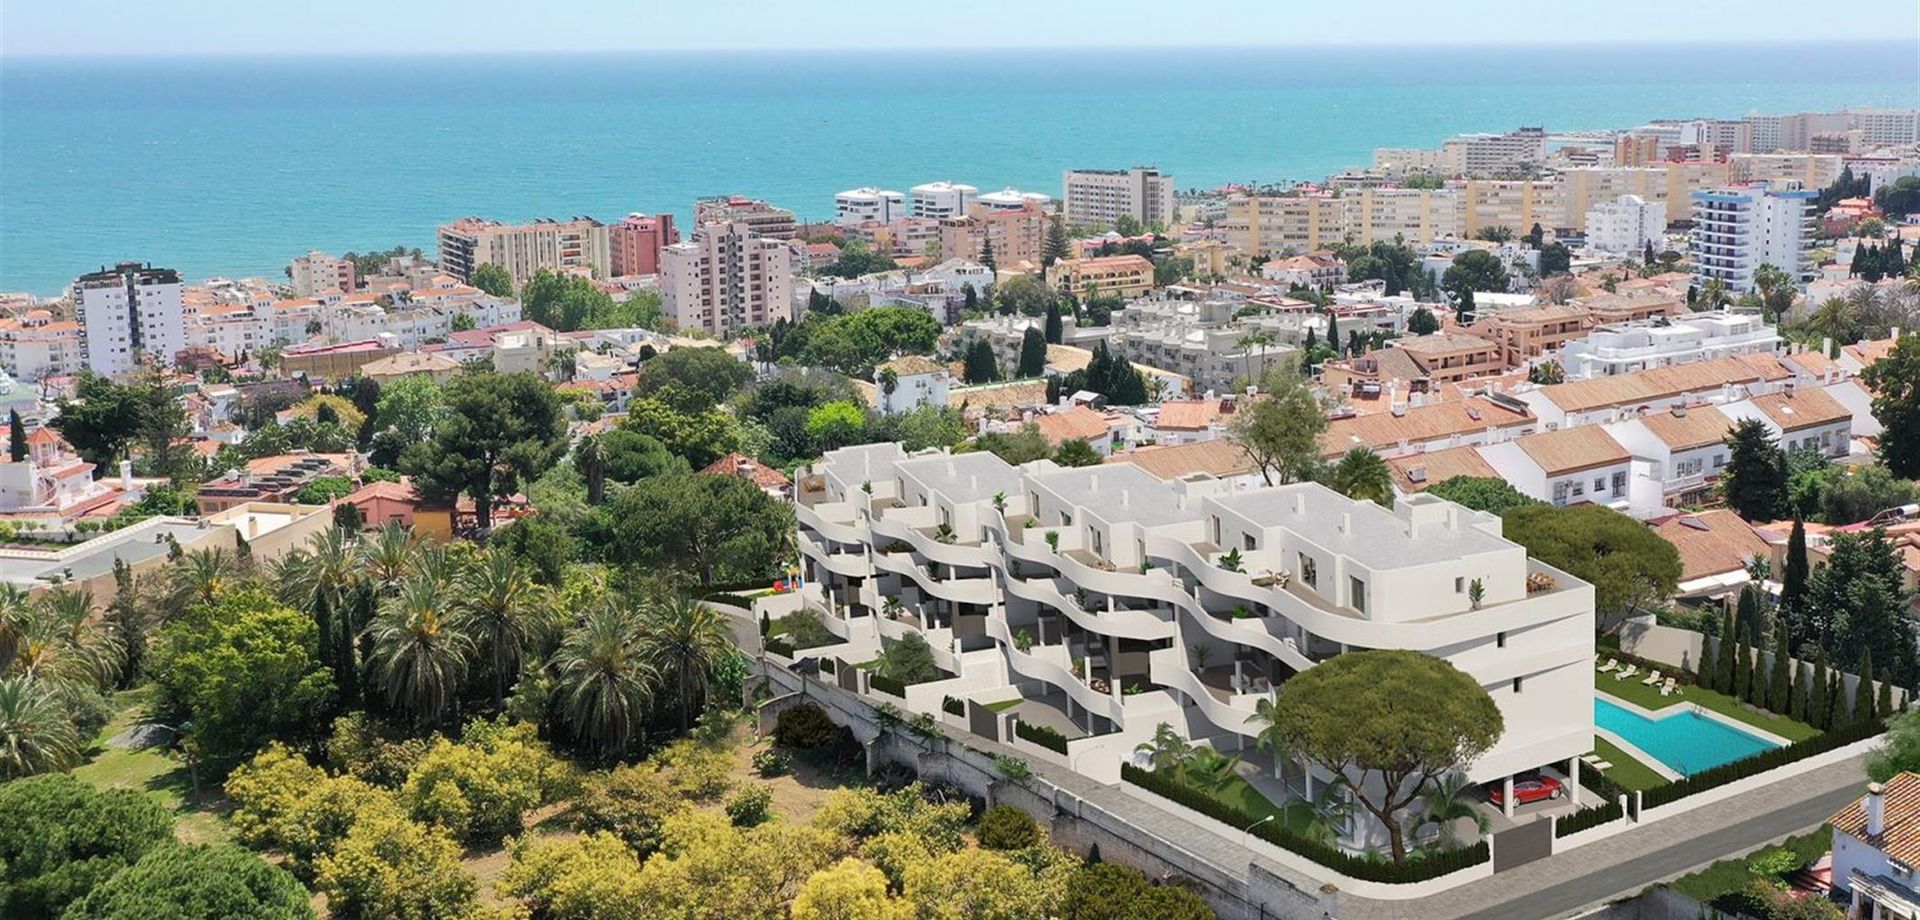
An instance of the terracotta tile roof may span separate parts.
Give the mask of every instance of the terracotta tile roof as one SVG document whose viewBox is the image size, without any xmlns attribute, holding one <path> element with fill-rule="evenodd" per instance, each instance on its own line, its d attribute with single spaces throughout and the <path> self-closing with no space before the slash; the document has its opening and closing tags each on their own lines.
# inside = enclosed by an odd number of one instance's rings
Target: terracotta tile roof
<svg viewBox="0 0 1920 920">
<path fill-rule="evenodd" d="M 1019 381 L 1015 382 L 953 388 L 949 390 L 948 405 L 959 408 L 966 412 L 988 412 L 1045 405 L 1047 388 L 1045 381 Z"/>
<path fill-rule="evenodd" d="M 1830 424 L 1851 419 L 1852 413 L 1822 389 L 1802 388 L 1794 393 L 1779 392 L 1752 398 L 1751 403 L 1770 418 L 1784 431 L 1792 431 L 1814 426 Z"/>
<path fill-rule="evenodd" d="M 1837 369 L 1836 361 L 1817 349 L 1809 349 L 1804 351 L 1782 356 L 1782 362 L 1798 369 L 1808 376 L 1824 378 L 1830 369 Z"/>
<path fill-rule="evenodd" d="M 1887 355 L 1894 346 L 1895 342 L 1893 338 L 1863 341 L 1843 347 L 1846 354 L 1852 355 L 1862 366 L 1869 366 Z"/>
<path fill-rule="evenodd" d="M 444 355 L 431 353 L 400 353 L 362 365 L 361 374 L 367 376 L 402 375 L 416 373 L 452 372 L 460 369 L 462 364 Z"/>
<path fill-rule="evenodd" d="M 47 445 L 58 445 L 62 443 L 61 436 L 49 425 L 43 425 L 29 434 L 26 440 L 30 446 Z"/>
<path fill-rule="evenodd" d="M 1628 452 L 1599 426 L 1587 425 L 1557 431 L 1543 432 L 1516 439 L 1513 443 L 1521 449 L 1550 476 L 1626 462 L 1629 458 Z"/>
<path fill-rule="evenodd" d="M 1727 383 L 1740 384 L 1787 379 L 1793 375 L 1775 356 L 1769 354 L 1728 357 L 1659 368 L 1628 374 L 1575 381 L 1543 387 L 1540 392 L 1563 410 L 1573 412 L 1669 399 L 1686 394 L 1712 391 Z"/>
<path fill-rule="evenodd" d="M 1216 422 L 1222 421 L 1233 413 L 1238 403 L 1233 399 L 1203 399 L 1165 402 L 1160 405 L 1155 428 L 1194 431 L 1204 430 Z"/>
<path fill-rule="evenodd" d="M 1716 509 L 1692 515 L 1679 515 L 1659 523 L 1654 531 L 1674 546 L 1682 562 L 1681 582 L 1740 570 L 1754 556 L 1769 553 L 1769 543 L 1732 510 Z"/>
<path fill-rule="evenodd" d="M 1396 485 L 1404 491 L 1419 492 L 1439 483 L 1458 476 L 1502 478 L 1482 457 L 1476 447 L 1461 446 L 1442 450 L 1394 458 L 1387 461 L 1394 471 Z"/>
<path fill-rule="evenodd" d="M 1473 350 L 1492 349 L 1495 343 L 1479 336 L 1458 332 L 1438 332 L 1426 335 L 1407 337 L 1396 341 L 1395 346 L 1418 355 L 1436 355 Z"/>
<path fill-rule="evenodd" d="M 1082 440 L 1091 441 L 1109 436 L 1111 429 L 1106 415 L 1086 407 L 1077 405 L 1067 409 L 1035 415 L 1032 420 L 1051 445 L 1057 447 L 1068 440 Z"/>
<path fill-rule="evenodd" d="M 1480 397 L 1468 397 L 1408 408 L 1403 414 L 1376 412 L 1331 421 L 1321 440 L 1322 453 L 1328 456 L 1343 454 L 1357 445 L 1377 449 L 1396 446 L 1403 440 L 1412 445 L 1485 430 L 1490 427 L 1517 428 L 1535 424 L 1536 418 L 1529 412 L 1522 412 Z"/>
<path fill-rule="evenodd" d="M 1883 825 L 1881 835 L 1869 835 L 1866 830 L 1865 796 L 1838 810 L 1827 820 L 1835 829 L 1859 839 L 1880 850 L 1889 857 L 1911 866 L 1920 863 L 1920 775 L 1910 772 L 1903 772 L 1890 778 L 1883 786 Z"/>
<path fill-rule="evenodd" d="M 1237 443 L 1224 437 L 1186 444 L 1146 446 L 1119 453 L 1107 458 L 1106 463 L 1131 463 L 1162 479 L 1176 479 L 1199 473 L 1225 478 L 1252 472 L 1255 466 L 1246 453 Z"/>
<path fill-rule="evenodd" d="M 925 375 L 938 373 L 946 369 L 941 364 L 924 356 L 906 355 L 891 360 L 878 366 L 881 369 L 891 369 L 899 376 Z"/>
<path fill-rule="evenodd" d="M 729 475 L 747 479 L 763 489 L 785 489 L 791 485 L 790 479 L 780 471 L 751 458 L 736 452 L 725 456 L 699 471 L 704 474 Z"/>
<path fill-rule="evenodd" d="M 1674 452 L 1702 447 L 1722 442 L 1735 423 L 1731 418 L 1714 406 L 1687 407 L 1679 416 L 1670 411 L 1653 413 L 1640 417 L 1639 421 Z"/>
</svg>

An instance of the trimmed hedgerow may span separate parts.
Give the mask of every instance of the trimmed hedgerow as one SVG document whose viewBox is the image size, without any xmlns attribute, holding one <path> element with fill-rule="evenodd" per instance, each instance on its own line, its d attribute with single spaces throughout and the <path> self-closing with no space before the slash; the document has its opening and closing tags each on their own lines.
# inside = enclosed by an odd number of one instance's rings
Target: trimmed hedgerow
<svg viewBox="0 0 1920 920">
<path fill-rule="evenodd" d="M 1880 720 L 1869 720 L 1840 728 L 1781 747 L 1775 748 L 1717 766 L 1642 792 L 1641 804 L 1644 809 L 1668 804 L 1688 796 L 1771 770 L 1784 765 L 1834 750 L 1877 735 L 1885 729 Z"/>
<path fill-rule="evenodd" d="M 1558 818 L 1555 825 L 1555 837 L 1562 837 L 1616 820 L 1624 818 L 1625 812 L 1619 799 L 1615 798 L 1597 806 L 1588 807 Z"/>
<path fill-rule="evenodd" d="M 1066 754 L 1068 750 L 1068 742 L 1065 736 L 1056 730 L 1046 726 L 1031 724 L 1024 721 L 1015 721 L 1015 735 L 1020 738 L 1062 754 Z"/>
<path fill-rule="evenodd" d="M 875 672 L 870 679 L 869 686 L 871 690 L 887 694 L 904 699 L 906 686 L 904 682 Z"/>
<path fill-rule="evenodd" d="M 943 711 L 958 716 L 964 717 L 966 713 L 965 705 L 958 699 L 951 696 L 948 696 L 943 699 L 942 706 Z"/>
</svg>

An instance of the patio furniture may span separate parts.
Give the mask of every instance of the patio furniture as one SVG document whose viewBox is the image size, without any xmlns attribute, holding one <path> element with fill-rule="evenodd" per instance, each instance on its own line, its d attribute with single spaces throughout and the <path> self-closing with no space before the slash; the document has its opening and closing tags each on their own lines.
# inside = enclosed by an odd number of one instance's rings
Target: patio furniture
<svg viewBox="0 0 1920 920">
<path fill-rule="evenodd" d="M 1644 679 L 1639 682 L 1644 686 L 1652 686 L 1657 685 L 1660 681 L 1662 676 L 1660 671 L 1654 670 Z"/>
<path fill-rule="evenodd" d="M 1601 673 L 1606 673 L 1614 671 L 1618 666 L 1617 660 L 1609 658 L 1604 665 L 1599 666 L 1598 671 Z"/>
<path fill-rule="evenodd" d="M 1662 696 L 1668 696 L 1677 693 L 1677 684 L 1674 678 L 1668 677 L 1659 689 Z"/>
<path fill-rule="evenodd" d="M 1614 675 L 1616 680 L 1622 680 L 1636 676 L 1638 672 L 1636 666 L 1632 664 L 1628 664 Z"/>
</svg>

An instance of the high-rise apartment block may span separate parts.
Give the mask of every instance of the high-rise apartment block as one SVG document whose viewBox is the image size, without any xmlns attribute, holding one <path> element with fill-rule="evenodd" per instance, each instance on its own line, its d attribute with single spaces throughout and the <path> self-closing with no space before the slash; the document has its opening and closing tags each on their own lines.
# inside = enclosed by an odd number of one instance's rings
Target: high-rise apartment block
<svg viewBox="0 0 1920 920">
<path fill-rule="evenodd" d="M 1110 228 L 1123 216 L 1130 216 L 1144 227 L 1155 224 L 1172 225 L 1176 220 L 1174 179 L 1153 167 L 1136 166 L 1126 170 L 1083 169 L 1066 171 L 1064 175 L 1064 213 L 1066 222 L 1074 226 Z"/>
<path fill-rule="evenodd" d="M 663 213 L 651 216 L 633 213 L 608 228 L 611 273 L 615 276 L 654 275 L 660 271 L 660 254 L 665 247 L 681 241 L 671 213 Z"/>
<path fill-rule="evenodd" d="M 869 187 L 839 192 L 835 197 L 835 223 L 842 226 L 851 226 L 869 222 L 889 223 L 907 216 L 906 197 L 900 192 Z"/>
<path fill-rule="evenodd" d="M 1693 226 L 1688 238 L 1696 285 L 1704 286 L 1717 278 L 1735 295 L 1754 288 L 1754 273 L 1762 264 L 1771 264 L 1803 282 L 1813 277 L 1807 254 L 1813 234 L 1811 206 L 1818 192 L 1793 188 L 1775 189 L 1765 182 L 1751 185 L 1695 191 L 1692 196 L 1691 211 Z"/>
<path fill-rule="evenodd" d="M 1613 200 L 1596 203 L 1585 214 L 1588 247 L 1599 252 L 1620 255 L 1638 255 L 1647 245 L 1662 246 L 1666 222 L 1666 205 L 1661 202 L 1650 202 L 1638 195 L 1622 195 Z"/>
<path fill-rule="evenodd" d="M 473 271 L 483 264 L 498 264 L 517 282 L 523 282 L 542 269 L 560 273 L 585 272 L 597 277 L 607 277 L 611 269 L 607 226 L 596 220 L 580 216 L 567 221 L 544 219 L 513 225 L 471 216 L 437 228 L 441 270 L 463 281 L 471 281 Z"/>
<path fill-rule="evenodd" d="M 690 240 L 668 246 L 663 250 L 659 284 L 665 316 L 681 330 L 700 330 L 724 338 L 745 327 L 767 325 L 781 318 L 792 318 L 792 255 L 786 241 L 759 235 L 747 222 L 708 224 L 698 227 Z"/>
<path fill-rule="evenodd" d="M 793 212 L 761 200 L 740 196 L 715 196 L 695 200 L 695 226 L 702 227 L 713 224 L 743 224 L 754 234 L 771 239 L 792 240 L 796 230 L 796 220 Z"/>
<path fill-rule="evenodd" d="M 1041 207 L 1030 203 L 1018 210 L 1002 210 L 977 202 L 967 216 L 941 220 L 939 226 L 940 254 L 941 260 L 956 259 L 979 261 L 986 245 L 991 243 L 995 265 L 1009 268 L 1021 262 L 1040 264 L 1049 217 Z"/>
<path fill-rule="evenodd" d="M 119 376 L 132 371 L 143 358 L 168 366 L 185 346 L 181 279 L 177 271 L 141 263 L 124 263 L 79 277 L 70 292 L 81 327 L 82 343 L 87 368 L 105 376 Z"/>
<path fill-rule="evenodd" d="M 288 269 L 288 277 L 297 296 L 308 298 L 326 296 L 338 293 L 353 293 L 357 287 L 356 269 L 353 262 L 315 250 L 293 260 Z"/>
<path fill-rule="evenodd" d="M 912 217 L 938 220 L 967 216 L 978 194 L 978 189 L 973 186 L 943 180 L 914 186 L 910 189 L 909 208 Z"/>
</svg>

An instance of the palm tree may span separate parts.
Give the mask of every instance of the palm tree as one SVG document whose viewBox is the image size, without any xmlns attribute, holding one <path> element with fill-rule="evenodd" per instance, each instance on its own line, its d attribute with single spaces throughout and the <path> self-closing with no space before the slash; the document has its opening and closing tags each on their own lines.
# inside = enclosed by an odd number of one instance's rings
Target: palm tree
<svg viewBox="0 0 1920 920">
<path fill-rule="evenodd" d="M 102 689 L 112 686 L 120 668 L 120 647 L 92 616 L 93 607 L 90 593 L 61 587 L 39 598 L 30 605 L 18 627 L 8 668 L 11 673 L 33 680 L 74 682 Z"/>
<path fill-rule="evenodd" d="M 495 708 L 503 705 L 507 678 L 517 672 L 522 652 L 530 638 L 535 619 L 533 609 L 543 602 L 542 593 L 516 558 L 502 547 L 486 552 L 479 561 L 460 574 L 457 583 L 459 629 L 489 653 Z"/>
<path fill-rule="evenodd" d="M 707 683 L 715 669 L 735 648 L 726 618 L 707 605 L 685 595 L 673 594 L 647 609 L 642 616 L 642 652 L 649 666 L 659 673 L 676 680 L 680 694 L 680 728 L 684 732 L 691 726 L 690 717 L 696 698 L 704 698 Z"/>
<path fill-rule="evenodd" d="M 1391 506 L 1393 497 L 1393 480 L 1391 471 L 1384 459 L 1367 448 L 1355 447 L 1343 456 L 1333 471 L 1334 487 L 1348 497 L 1357 500 L 1371 501 L 1383 506 Z"/>
<path fill-rule="evenodd" d="M 417 574 L 403 582 L 398 593 L 384 603 L 368 632 L 373 642 L 373 672 L 383 681 L 389 703 L 412 714 L 420 724 L 436 724 L 456 703 L 456 693 L 466 674 L 473 646 L 472 640 L 453 623 L 449 593 L 442 579 Z"/>
<path fill-rule="evenodd" d="M 1491 830 L 1491 822 L 1483 811 L 1472 804 L 1471 797 L 1473 786 L 1462 774 L 1455 773 L 1428 783 L 1424 796 L 1425 808 L 1416 830 L 1428 824 L 1438 824 L 1443 847 L 1450 849 L 1457 845 L 1453 829 L 1458 819 L 1467 818 L 1473 821 L 1479 836 L 1484 837 Z"/>
<path fill-rule="evenodd" d="M 1237 776 L 1237 767 L 1241 761 L 1241 756 L 1228 757 L 1209 747 L 1195 747 L 1191 761 L 1183 768 L 1183 773 L 1191 785 L 1203 791 L 1218 793 L 1231 783 Z"/>
<path fill-rule="evenodd" d="M 1181 769 L 1194 760 L 1195 748 L 1168 723 L 1160 723 L 1152 739 L 1137 746 L 1135 752 L 1147 755 L 1149 763 L 1155 771 L 1171 771 Z"/>
<path fill-rule="evenodd" d="M 0 781 L 39 773 L 66 769 L 77 764 L 80 758 L 80 742 L 73 724 L 51 693 L 39 682 L 27 677 L 0 677 Z"/>
<path fill-rule="evenodd" d="M 236 574 L 238 567 L 235 560 L 222 548 L 216 548 L 191 551 L 168 569 L 169 586 L 174 596 L 173 607 L 177 610 L 195 604 L 212 603 L 222 586 Z"/>
<path fill-rule="evenodd" d="M 358 672 L 354 638 L 365 626 L 354 613 L 366 605 L 356 602 L 364 574 L 358 537 L 339 528 L 330 527 L 315 535 L 304 550 L 291 553 L 273 566 L 271 573 L 279 599 L 308 612 L 318 626 L 324 661 L 331 665 L 344 698 L 351 700 L 358 696 Z"/>
<path fill-rule="evenodd" d="M 1251 385 L 1259 385 L 1259 380 L 1253 377 L 1251 366 L 1253 352 L 1256 347 L 1260 350 L 1263 378 L 1266 368 L 1267 350 L 1275 341 L 1274 335 L 1270 330 L 1261 329 L 1245 333 L 1236 343 L 1243 351 L 1243 366 Z"/>
<path fill-rule="evenodd" d="M 604 503 L 607 466 L 606 454 L 598 436 L 590 434 L 583 436 L 575 448 L 574 464 L 585 480 L 588 505 L 598 505 Z"/>
<path fill-rule="evenodd" d="M 576 736 L 592 741 L 601 751 L 624 757 L 652 699 L 653 687 L 657 675 L 640 650 L 641 640 L 637 617 L 621 607 L 609 604 L 593 610 L 564 639 L 553 660 L 565 717 Z"/>
<path fill-rule="evenodd" d="M 360 560 L 365 567 L 366 575 L 377 587 L 381 596 L 392 596 L 406 578 L 423 560 L 424 548 L 407 527 L 396 523 L 390 523 L 376 530 L 371 538 L 360 544 Z"/>
<path fill-rule="evenodd" d="M 1855 317 L 1854 305 L 1846 299 L 1833 297 L 1822 302 L 1807 318 L 1806 327 L 1810 332 L 1830 341 L 1835 345 L 1851 344 Z"/>
<path fill-rule="evenodd" d="M 1285 763 L 1293 758 L 1292 749 L 1284 737 L 1278 717 L 1278 692 L 1277 688 L 1266 698 L 1256 701 L 1254 714 L 1246 719 L 1247 724 L 1258 724 L 1262 726 L 1255 739 L 1256 747 L 1267 752 L 1274 761 L 1274 777 L 1283 780 Z"/>
</svg>

